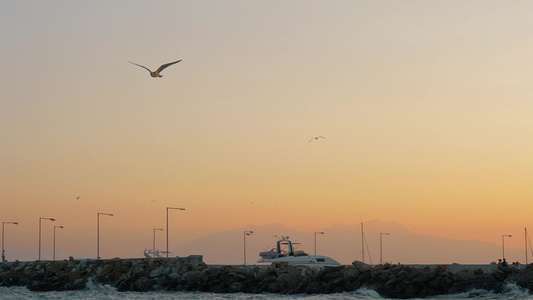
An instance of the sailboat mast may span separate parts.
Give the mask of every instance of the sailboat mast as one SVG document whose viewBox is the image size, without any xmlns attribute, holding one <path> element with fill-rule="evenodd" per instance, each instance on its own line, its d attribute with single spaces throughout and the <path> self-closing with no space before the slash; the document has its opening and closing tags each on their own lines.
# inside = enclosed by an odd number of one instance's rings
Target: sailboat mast
<svg viewBox="0 0 533 300">
<path fill-rule="evenodd" d="M 364 249 L 365 245 L 364 240 L 364 235 L 363 222 L 361 222 L 361 237 L 362 253 L 362 262 L 364 263 L 365 260 L 364 255 Z"/>
</svg>

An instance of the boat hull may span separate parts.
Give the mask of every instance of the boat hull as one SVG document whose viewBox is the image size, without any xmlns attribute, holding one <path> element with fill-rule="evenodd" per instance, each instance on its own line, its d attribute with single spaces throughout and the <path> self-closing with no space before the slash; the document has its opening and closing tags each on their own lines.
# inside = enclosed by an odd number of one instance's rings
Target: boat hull
<svg viewBox="0 0 533 300">
<path fill-rule="evenodd" d="M 329 257 L 320 255 L 306 255 L 304 256 L 289 256 L 274 258 L 267 258 L 259 259 L 257 263 L 269 263 L 273 264 L 280 263 L 286 263 L 289 265 L 297 267 L 307 267 L 319 269 L 326 267 L 331 267 L 340 266 L 341 264 L 334 260 Z"/>
</svg>

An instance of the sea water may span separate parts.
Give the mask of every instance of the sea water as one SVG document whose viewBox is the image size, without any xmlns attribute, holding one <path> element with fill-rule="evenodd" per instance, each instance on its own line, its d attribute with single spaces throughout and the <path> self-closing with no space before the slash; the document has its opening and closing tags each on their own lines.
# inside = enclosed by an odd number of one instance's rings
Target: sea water
<svg viewBox="0 0 533 300">
<path fill-rule="evenodd" d="M 354 292 L 349 292 L 333 294 L 299 295 L 266 294 L 246 294 L 242 293 L 226 294 L 220 294 L 200 292 L 174 292 L 162 291 L 140 292 L 120 292 L 108 285 L 104 285 L 88 283 L 85 290 L 53 292 L 33 292 L 24 287 L 0 287 L 0 299 L 19 300 L 27 299 L 82 300 L 118 299 L 122 300 L 126 299 L 139 300 L 160 299 L 164 300 L 169 299 L 199 300 L 204 299 L 210 299 L 221 300 L 225 299 L 248 300 L 292 299 L 305 300 L 329 300 L 360 299 L 364 300 L 381 299 L 390 299 L 381 296 L 376 292 L 372 290 L 364 288 Z M 519 287 L 514 284 L 508 284 L 504 293 L 497 294 L 484 290 L 473 290 L 467 293 L 429 297 L 424 299 L 433 299 L 444 300 L 473 298 L 480 299 L 496 299 L 500 300 L 523 299 L 533 299 L 533 296 L 526 290 Z"/>
</svg>

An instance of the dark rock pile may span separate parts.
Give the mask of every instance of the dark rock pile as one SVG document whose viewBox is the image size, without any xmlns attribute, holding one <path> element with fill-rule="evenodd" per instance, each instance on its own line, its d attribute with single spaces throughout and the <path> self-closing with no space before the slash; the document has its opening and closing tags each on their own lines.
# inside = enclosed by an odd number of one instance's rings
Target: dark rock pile
<svg viewBox="0 0 533 300">
<path fill-rule="evenodd" d="M 314 294 L 353 291 L 366 287 L 375 290 L 382 296 L 394 298 L 413 298 L 467 292 L 473 289 L 483 289 L 497 293 L 502 292 L 506 284 L 512 282 L 533 292 L 533 263 L 522 270 L 511 268 L 505 268 L 486 273 L 481 270 L 466 270 L 453 272 L 446 266 L 419 268 L 403 265 L 388 265 L 372 267 L 356 261 L 350 266 L 327 267 L 320 271 L 307 268 L 295 268 L 283 264 L 269 267 L 251 266 L 209 266 L 202 262 L 194 265 L 179 258 L 167 259 L 117 259 L 108 260 L 68 260 L 61 261 L 0 263 L 0 286 L 25 286 L 32 291 L 73 290 L 86 288 L 86 283 L 90 281 L 115 287 L 120 291 L 142 291 L 158 290 L 181 291 L 196 291 L 222 293 L 253 293 Z"/>
</svg>

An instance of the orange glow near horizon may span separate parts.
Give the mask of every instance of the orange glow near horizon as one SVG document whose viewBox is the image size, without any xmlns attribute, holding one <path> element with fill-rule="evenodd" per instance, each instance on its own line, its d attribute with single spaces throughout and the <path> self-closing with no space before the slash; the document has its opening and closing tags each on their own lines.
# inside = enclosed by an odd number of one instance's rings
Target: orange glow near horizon
<svg viewBox="0 0 533 300">
<path fill-rule="evenodd" d="M 529 136 L 533 125 L 531 97 L 532 41 L 528 39 L 533 3 L 521 2 L 511 5 L 481 1 L 463 3 L 363 1 L 302 3 L 296 1 L 256 3 L 229 1 L 223 9 L 219 3 L 118 1 L 106 5 L 106 9 L 88 2 L 67 5 L 60 1 L 49 4 L 10 3 L 0 13 L 0 26 L 7 28 L 0 63 L 8 72 L 1 73 L 0 126 L 0 221 L 19 221 L 19 226 L 7 228 L 9 245 L 30 249 L 36 247 L 38 217 L 54 217 L 72 251 L 95 252 L 96 213 L 114 213 L 114 218 L 102 218 L 103 256 L 140 251 L 151 244 L 152 228 L 165 228 L 165 206 L 185 207 L 187 211 L 170 214 L 171 247 L 176 248 L 209 233 L 250 226 L 279 223 L 296 230 L 314 231 L 338 224 L 355 224 L 367 219 L 399 223 L 416 233 L 499 244 L 502 233 L 518 236 L 505 242 L 509 248 L 522 249 L 521 231 L 532 224 L 533 141 Z M 180 59 L 184 61 L 163 71 L 164 78 L 154 79 L 127 60 L 153 66 Z M 51 224 L 46 224 L 42 232 L 49 241 Z M 309 142 L 310 138 L 320 135 L 327 138 Z M 158 22 L 153 22 L 145 16 L 157 16 Z"/>
</svg>

